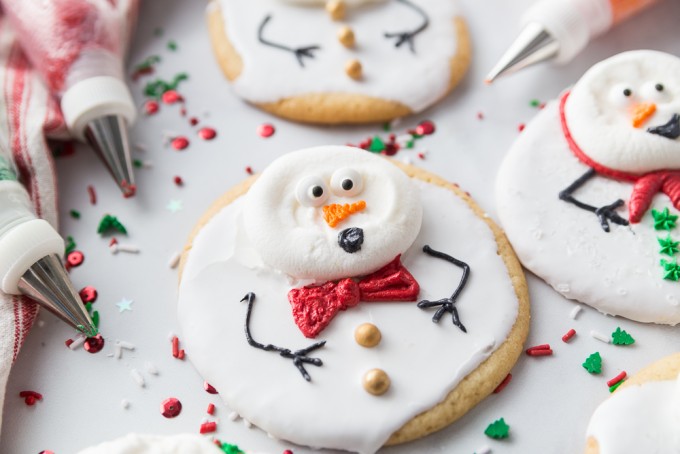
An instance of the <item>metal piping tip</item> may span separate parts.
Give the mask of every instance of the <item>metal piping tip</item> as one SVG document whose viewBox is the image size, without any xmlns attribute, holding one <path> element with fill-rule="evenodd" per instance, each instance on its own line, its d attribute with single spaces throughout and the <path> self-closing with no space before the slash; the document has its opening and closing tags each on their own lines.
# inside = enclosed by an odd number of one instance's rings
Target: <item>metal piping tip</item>
<svg viewBox="0 0 680 454">
<path fill-rule="evenodd" d="M 512 73 L 526 67 L 555 57 L 559 50 L 559 44 L 551 34 L 543 28 L 540 24 L 534 22 L 528 24 L 486 77 L 484 82 L 489 85 L 499 76 Z"/>
<path fill-rule="evenodd" d="M 136 191 L 128 137 L 126 120 L 122 116 L 114 115 L 108 115 L 96 119 L 87 124 L 85 131 L 85 138 L 104 162 L 126 198 L 134 195 Z"/>
<path fill-rule="evenodd" d="M 43 307 L 51 312 L 71 326 L 89 337 L 97 335 L 98 331 L 87 312 L 79 295 L 74 288 L 60 259 L 56 254 L 50 254 L 37 262 L 26 271 L 19 282 L 18 286 L 21 293 L 33 299 Z"/>
</svg>

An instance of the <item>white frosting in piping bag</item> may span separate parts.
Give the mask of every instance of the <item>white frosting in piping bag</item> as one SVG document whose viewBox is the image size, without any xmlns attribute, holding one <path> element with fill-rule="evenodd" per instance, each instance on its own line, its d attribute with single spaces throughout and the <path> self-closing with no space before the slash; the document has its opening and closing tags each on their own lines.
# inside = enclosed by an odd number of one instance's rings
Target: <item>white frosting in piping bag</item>
<svg viewBox="0 0 680 454">
<path fill-rule="evenodd" d="M 451 59 L 456 53 L 457 41 L 453 18 L 459 14 L 454 0 L 413 0 L 429 17 L 429 26 L 415 37 L 415 52 L 410 51 L 407 43 L 395 49 L 395 38 L 386 38 L 382 34 L 415 30 L 424 21 L 417 12 L 400 2 L 390 1 L 350 9 L 344 22 L 354 30 L 357 44 L 355 48 L 347 49 L 340 44 L 336 36 L 340 24 L 331 20 L 323 9 L 290 4 L 279 0 L 217 0 L 220 6 L 228 38 L 243 60 L 243 71 L 233 84 L 234 90 L 242 97 L 252 102 L 261 103 L 275 102 L 290 97 L 312 93 L 354 93 L 400 102 L 415 112 L 421 111 L 442 97 L 449 89 Z M 264 31 L 266 39 L 292 47 L 320 46 L 319 50 L 313 52 L 314 58 L 305 58 L 303 68 L 292 53 L 264 45 L 258 41 L 258 28 L 268 14 L 271 18 Z M 363 75 L 361 81 L 356 81 L 345 75 L 344 64 L 351 59 L 357 59 L 362 63 Z"/>
<path fill-rule="evenodd" d="M 277 438 L 309 446 L 341 449 L 373 454 L 401 425 L 423 411 L 431 408 L 503 343 L 517 318 L 518 304 L 506 267 L 496 251 L 497 246 L 489 228 L 450 190 L 416 180 L 409 186 L 422 202 L 423 220 L 419 235 L 402 257 L 403 264 L 421 284 L 419 299 L 438 299 L 452 295 L 463 271 L 449 263 L 421 252 L 424 244 L 469 263 L 472 271 L 468 283 L 456 304 L 468 334 L 454 326 L 448 313 L 435 325 L 431 319 L 434 312 L 419 310 L 414 302 L 362 303 L 338 314 L 316 339 L 306 339 L 294 323 L 287 297 L 288 290 L 303 284 L 262 264 L 244 229 L 243 213 L 251 199 L 243 196 L 221 210 L 197 233 L 185 267 L 179 293 L 179 316 L 185 345 L 192 362 L 234 411 Z M 240 299 L 252 290 L 257 296 L 252 312 L 251 329 L 254 340 L 296 350 L 310 345 L 317 340 L 327 340 L 327 345 L 309 355 L 324 360 L 321 367 L 306 365 L 312 382 L 306 382 L 289 359 L 248 346 L 244 333 L 247 304 Z M 362 374 L 373 368 L 383 369 L 393 382 L 387 394 L 373 396 L 362 388 Z M 379 327 L 383 341 L 375 348 L 363 348 L 354 341 L 354 329 L 367 321 Z M 362 151 L 376 165 L 364 167 L 357 159 L 361 172 L 383 173 L 381 158 Z M 337 169 L 346 163 L 332 152 L 326 158 L 327 169 Z M 369 207 L 373 206 L 370 185 L 374 180 L 367 176 L 363 194 Z M 368 248 L 375 235 L 366 235 L 364 245 Z M 288 174 L 287 178 L 297 181 L 302 174 Z"/>
</svg>

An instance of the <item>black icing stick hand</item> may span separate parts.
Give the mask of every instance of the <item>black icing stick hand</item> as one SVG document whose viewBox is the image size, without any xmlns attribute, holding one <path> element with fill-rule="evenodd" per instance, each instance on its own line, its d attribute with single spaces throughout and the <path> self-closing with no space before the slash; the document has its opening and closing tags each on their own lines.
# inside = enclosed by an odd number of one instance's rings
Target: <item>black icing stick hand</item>
<svg viewBox="0 0 680 454">
<path fill-rule="evenodd" d="M 241 301 L 242 302 L 247 300 L 248 304 L 245 327 L 245 333 L 248 344 L 255 348 L 266 351 L 277 352 L 282 357 L 293 360 L 293 363 L 307 382 L 311 381 L 311 377 L 305 368 L 303 364 L 310 364 L 319 367 L 323 365 L 322 359 L 316 358 L 309 358 L 307 354 L 324 346 L 326 341 L 317 342 L 303 349 L 292 351 L 287 348 L 283 348 L 270 344 L 265 345 L 254 340 L 250 331 L 250 320 L 252 312 L 252 308 L 256 297 L 253 292 L 249 292 Z"/>
<path fill-rule="evenodd" d="M 408 0 L 397 0 L 417 12 L 422 17 L 423 21 L 416 29 L 399 32 L 385 32 L 384 36 L 389 39 L 393 38 L 397 38 L 395 42 L 395 47 L 400 48 L 404 43 L 408 43 L 410 51 L 415 53 L 414 39 L 417 35 L 427 28 L 429 24 L 429 18 L 423 9 Z"/>
<path fill-rule="evenodd" d="M 295 48 L 271 41 L 264 38 L 264 30 L 266 26 L 272 18 L 272 15 L 267 15 L 263 20 L 258 29 L 258 39 L 262 44 L 293 53 L 301 67 L 304 67 L 304 57 L 311 58 L 315 58 L 313 51 L 319 50 L 321 48 L 315 45 Z"/>
<path fill-rule="evenodd" d="M 451 297 L 443 298 L 435 301 L 425 300 L 420 301 L 417 306 L 422 309 L 427 309 L 435 307 L 439 307 L 432 318 L 433 323 L 438 323 L 439 321 L 446 312 L 451 313 L 453 324 L 467 334 L 467 331 L 460 319 L 457 308 L 455 306 L 456 301 L 466 284 L 470 273 L 470 267 L 466 263 L 444 253 L 434 250 L 430 246 L 425 245 L 422 250 L 429 255 L 449 262 L 463 269 L 463 274 L 457 287 L 454 291 Z"/>
</svg>

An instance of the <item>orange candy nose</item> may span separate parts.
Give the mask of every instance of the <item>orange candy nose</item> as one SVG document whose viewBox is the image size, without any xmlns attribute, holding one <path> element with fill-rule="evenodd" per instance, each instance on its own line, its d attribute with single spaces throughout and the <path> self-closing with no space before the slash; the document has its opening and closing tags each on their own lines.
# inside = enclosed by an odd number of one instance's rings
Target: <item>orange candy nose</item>
<svg viewBox="0 0 680 454">
<path fill-rule="evenodd" d="M 336 227 L 341 221 L 366 208 L 366 202 L 362 200 L 355 203 L 342 205 L 340 204 L 334 204 L 323 206 L 323 215 L 324 219 L 331 228 Z"/>
<path fill-rule="evenodd" d="M 639 128 L 655 113 L 656 109 L 656 104 L 652 103 L 641 103 L 633 106 L 632 111 L 633 116 L 632 119 L 632 124 L 635 128 Z"/>
</svg>

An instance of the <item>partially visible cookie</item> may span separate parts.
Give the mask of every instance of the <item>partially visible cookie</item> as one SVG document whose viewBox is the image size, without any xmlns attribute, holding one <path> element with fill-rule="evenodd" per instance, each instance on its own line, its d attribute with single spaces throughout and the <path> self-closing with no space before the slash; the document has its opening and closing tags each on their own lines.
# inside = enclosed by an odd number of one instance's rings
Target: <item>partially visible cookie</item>
<svg viewBox="0 0 680 454">
<path fill-rule="evenodd" d="M 335 0 L 286 1 L 282 0 L 212 0 L 208 7 L 207 17 L 212 46 L 218 62 L 238 95 L 268 112 L 297 121 L 330 124 L 380 122 L 422 111 L 448 94 L 461 80 L 469 65 L 471 52 L 467 27 L 453 0 L 361 0 L 357 1 Z"/>
<path fill-rule="evenodd" d="M 183 434 L 171 436 L 149 435 L 129 434 L 125 436 L 111 441 L 104 442 L 95 446 L 87 448 L 77 454 L 223 454 L 222 450 L 209 440 L 192 434 Z"/>
<path fill-rule="evenodd" d="M 643 369 L 621 385 L 612 395 L 596 409 L 590 421 L 587 431 L 587 439 L 586 454 L 655 453 L 680 453 L 680 353 L 659 360 Z"/>
</svg>

